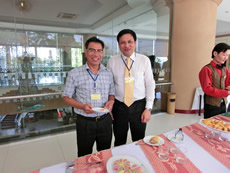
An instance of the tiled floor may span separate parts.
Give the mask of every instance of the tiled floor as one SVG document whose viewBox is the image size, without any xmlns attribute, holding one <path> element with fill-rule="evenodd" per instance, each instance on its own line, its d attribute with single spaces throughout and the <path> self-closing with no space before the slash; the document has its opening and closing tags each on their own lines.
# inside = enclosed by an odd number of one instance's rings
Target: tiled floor
<svg viewBox="0 0 230 173">
<path fill-rule="evenodd" d="M 77 157 L 76 142 L 76 135 L 75 131 L 71 131 L 63 133 L 54 135 L 50 135 L 43 137 L 39 137 L 34 139 L 30 139 L 3 145 L 0 145 L 0 173 L 25 173 L 41 168 L 68 161 Z M 202 116 L 186 114 L 176 114 L 170 115 L 166 113 L 160 113 L 156 114 L 153 114 L 150 121 L 147 126 L 146 135 L 160 134 L 187 125 L 197 122 L 202 118 Z M 129 133 L 128 139 L 128 143 L 132 142 Z M 94 148 L 94 152 L 96 152 L 95 147 Z"/>
</svg>

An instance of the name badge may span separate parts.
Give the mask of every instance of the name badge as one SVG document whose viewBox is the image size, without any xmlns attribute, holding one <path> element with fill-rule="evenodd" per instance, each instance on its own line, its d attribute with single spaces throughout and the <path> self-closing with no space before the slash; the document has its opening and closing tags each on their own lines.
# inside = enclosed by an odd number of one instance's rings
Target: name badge
<svg viewBox="0 0 230 173">
<path fill-rule="evenodd" d="M 134 77 L 132 76 L 128 77 L 125 77 L 125 83 L 130 83 L 134 81 Z"/>
<path fill-rule="evenodd" d="M 99 94 L 91 94 L 91 100 L 100 100 L 101 99 L 101 95 Z"/>
</svg>

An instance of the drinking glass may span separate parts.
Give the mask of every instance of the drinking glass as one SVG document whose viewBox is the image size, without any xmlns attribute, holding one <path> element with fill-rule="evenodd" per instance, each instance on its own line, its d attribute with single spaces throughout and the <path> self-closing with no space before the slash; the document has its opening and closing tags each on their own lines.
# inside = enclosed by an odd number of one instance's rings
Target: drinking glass
<svg viewBox="0 0 230 173">
<path fill-rule="evenodd" d="M 215 135 L 215 133 L 213 132 L 214 131 L 207 128 L 205 131 L 205 138 L 210 139 L 214 139 Z"/>
<path fill-rule="evenodd" d="M 164 160 L 168 159 L 169 155 L 169 145 L 167 144 L 163 144 L 159 146 L 158 149 L 158 156 L 159 158 Z"/>
<path fill-rule="evenodd" d="M 178 147 L 179 149 L 178 153 L 176 153 L 176 162 L 180 163 L 181 164 L 185 164 L 187 161 L 186 156 L 187 152 L 187 148 L 183 146 L 180 146 Z"/>
<path fill-rule="evenodd" d="M 219 132 L 217 133 L 216 134 L 219 141 L 229 141 L 229 138 L 228 140 L 227 135 L 226 137 L 223 133 Z"/>
<path fill-rule="evenodd" d="M 170 146 L 170 152 L 174 154 L 178 153 L 180 151 L 178 147 L 177 149 L 177 146 L 173 143 L 171 143 Z"/>
</svg>

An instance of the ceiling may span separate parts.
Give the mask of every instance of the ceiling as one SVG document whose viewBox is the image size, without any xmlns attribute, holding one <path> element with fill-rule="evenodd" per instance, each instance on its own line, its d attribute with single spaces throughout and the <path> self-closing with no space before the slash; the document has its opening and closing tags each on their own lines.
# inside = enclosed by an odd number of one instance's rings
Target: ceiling
<svg viewBox="0 0 230 173">
<path fill-rule="evenodd" d="M 94 33 L 106 35 L 116 35 L 122 28 L 132 28 L 137 32 L 138 37 L 155 39 L 153 38 L 168 38 L 169 18 L 169 10 L 164 0 L 24 0 L 28 6 L 23 12 L 18 9 L 16 3 L 17 5 L 18 0 L 0 0 L 1 5 L 0 8 L 0 27 L 5 28 L 9 27 L 13 28 L 17 27 L 23 29 L 40 30 L 58 32 L 85 33 Z M 230 0 L 223 0 L 223 1 L 218 8 L 217 23 L 217 35 L 230 34 L 230 13 L 229 9 L 230 5 Z M 74 14 L 77 16 L 73 19 L 59 18 L 56 16 L 60 13 Z"/>
</svg>

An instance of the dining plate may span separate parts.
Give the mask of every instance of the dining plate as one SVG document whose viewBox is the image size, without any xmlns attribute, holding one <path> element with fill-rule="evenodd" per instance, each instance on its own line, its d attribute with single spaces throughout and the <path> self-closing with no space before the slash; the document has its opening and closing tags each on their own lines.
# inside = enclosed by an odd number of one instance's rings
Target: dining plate
<svg viewBox="0 0 230 173">
<path fill-rule="evenodd" d="M 175 138 L 175 134 L 171 133 L 173 134 L 169 134 L 167 137 L 169 140 L 175 143 L 180 143 L 184 141 L 182 140 L 184 140 L 182 136 L 178 135 L 177 134 Z"/>
<path fill-rule="evenodd" d="M 94 111 L 100 113 L 106 113 L 110 112 L 109 109 L 107 109 L 99 107 L 95 107 L 91 109 Z"/>
<path fill-rule="evenodd" d="M 106 168 L 108 173 L 115 173 L 119 171 L 114 170 L 113 166 L 114 162 L 122 159 L 127 159 L 128 162 L 129 160 L 130 166 L 128 168 L 139 167 L 137 168 L 141 169 L 141 171 L 145 173 L 149 173 L 151 172 L 146 165 L 144 165 L 141 161 L 136 158 L 132 156 L 124 155 L 116 155 L 112 157 L 107 161 Z M 129 172 L 135 172 L 133 171 L 129 170 L 131 171 Z"/>
<path fill-rule="evenodd" d="M 158 146 L 164 144 L 165 140 L 164 142 L 164 139 L 158 136 L 157 137 L 159 138 L 159 142 L 155 144 L 150 143 L 150 139 L 156 135 L 152 135 L 154 136 L 146 136 L 143 140 L 146 144 L 154 146 Z"/>
<path fill-rule="evenodd" d="M 230 134 L 230 131 L 226 131 L 217 129 L 209 126 L 204 123 L 203 122 L 204 119 L 201 119 L 200 122 L 202 124 L 206 127 L 213 130 L 217 132 L 226 133 Z M 227 124 L 227 122 L 225 122 L 223 121 L 224 124 Z M 219 121 L 221 120 L 217 120 L 215 121 Z M 230 123 L 228 123 L 228 124 L 229 124 Z"/>
</svg>

